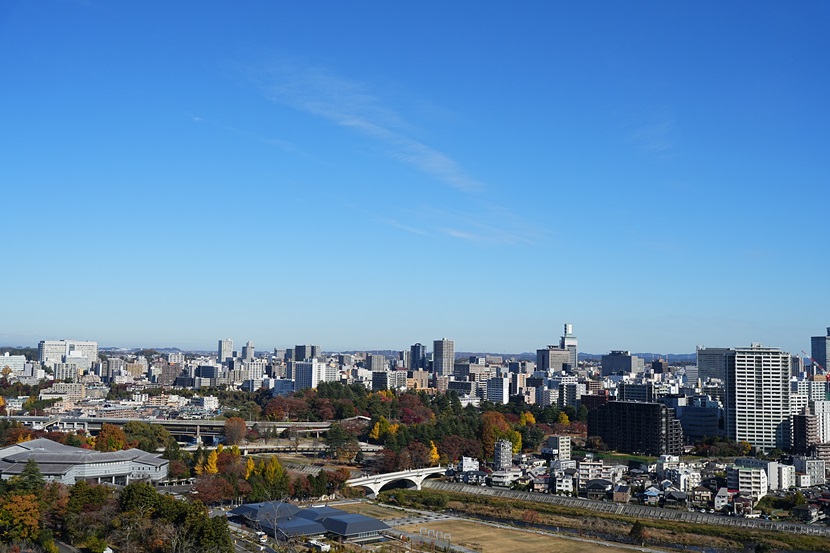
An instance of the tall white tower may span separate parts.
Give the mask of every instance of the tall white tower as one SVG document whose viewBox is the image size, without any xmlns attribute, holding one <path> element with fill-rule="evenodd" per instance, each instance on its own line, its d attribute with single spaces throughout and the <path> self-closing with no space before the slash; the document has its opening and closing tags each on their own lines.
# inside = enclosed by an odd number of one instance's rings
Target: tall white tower
<svg viewBox="0 0 830 553">
<path fill-rule="evenodd" d="M 775 448 L 785 448 L 789 446 L 790 432 L 790 354 L 777 348 L 765 348 L 760 344 L 753 344 L 749 347 L 736 348 L 727 352 L 725 409 L 726 427 L 728 436 L 737 441 L 746 441 L 761 450 L 768 451 Z"/>
<path fill-rule="evenodd" d="M 218 357 L 217 361 L 221 364 L 225 364 L 229 358 L 233 356 L 233 339 L 220 339 L 218 342 Z"/>
<path fill-rule="evenodd" d="M 573 333 L 573 325 L 570 323 L 564 323 L 564 334 L 560 339 L 560 349 L 569 351 L 570 356 L 571 371 L 578 369 L 578 342 L 577 338 Z"/>
</svg>

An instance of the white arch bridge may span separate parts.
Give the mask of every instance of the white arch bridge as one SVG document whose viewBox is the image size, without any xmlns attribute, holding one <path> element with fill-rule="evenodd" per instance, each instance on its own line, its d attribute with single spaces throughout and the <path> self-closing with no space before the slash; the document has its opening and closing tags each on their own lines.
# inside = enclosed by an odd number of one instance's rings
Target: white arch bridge
<svg viewBox="0 0 830 553">
<path fill-rule="evenodd" d="M 439 466 L 401 471 L 354 478 L 347 480 L 345 484 L 352 487 L 361 487 L 365 488 L 370 492 L 368 497 L 372 498 L 376 496 L 384 486 L 397 482 L 404 482 L 408 488 L 413 488 L 420 491 L 423 480 L 430 476 L 443 475 L 446 471 L 446 467 Z"/>
</svg>

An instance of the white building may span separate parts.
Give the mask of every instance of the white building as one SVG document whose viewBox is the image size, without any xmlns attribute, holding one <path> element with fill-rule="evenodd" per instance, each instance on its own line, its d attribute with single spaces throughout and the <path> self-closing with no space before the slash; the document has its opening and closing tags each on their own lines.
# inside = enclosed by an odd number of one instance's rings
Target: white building
<svg viewBox="0 0 830 553">
<path fill-rule="evenodd" d="M 58 340 L 58 341 L 43 340 L 38 343 L 38 359 L 41 364 L 51 367 L 55 363 L 65 362 L 69 358 L 75 358 L 80 365 L 80 358 L 84 358 L 86 364 L 82 367 L 85 369 L 91 368 L 94 363 L 98 361 L 98 343 L 93 341 Z"/>
<path fill-rule="evenodd" d="M 797 473 L 806 474 L 810 476 L 811 486 L 820 485 L 825 484 L 825 461 L 823 460 L 798 456 L 793 458 L 793 465 Z"/>
<path fill-rule="evenodd" d="M 512 451 L 513 445 L 511 441 L 503 439 L 496 441 L 494 453 L 494 468 L 496 471 L 500 471 L 508 469 L 512 467 L 512 459 L 513 455 Z"/>
<path fill-rule="evenodd" d="M 5 352 L 0 358 L 0 371 L 6 368 L 11 369 L 11 374 L 18 375 L 23 374 L 25 368 L 26 360 L 25 356 L 21 355 L 12 355 L 8 352 Z"/>
<path fill-rule="evenodd" d="M 737 441 L 746 441 L 761 450 L 770 450 L 774 448 L 786 448 L 790 440 L 790 354 L 777 348 L 765 348 L 758 344 L 753 344 L 749 347 L 736 348 L 727 352 L 727 364 L 725 406 L 725 415 L 727 435 Z"/>
<path fill-rule="evenodd" d="M 830 442 L 830 401 L 824 400 L 810 402 L 811 411 L 816 415 L 818 426 L 818 439 L 819 443 L 826 443 Z"/>
<path fill-rule="evenodd" d="M 505 377 L 494 377 L 487 380 L 486 397 L 488 401 L 500 404 L 506 404 L 509 400 L 509 378 Z"/>
<path fill-rule="evenodd" d="M 571 459 L 572 448 L 570 436 L 549 436 L 547 442 L 547 447 L 554 459 L 565 461 Z"/>
<path fill-rule="evenodd" d="M 767 476 L 769 489 L 774 491 L 788 488 L 788 486 L 782 488 L 779 479 L 778 462 L 748 457 L 736 458 L 734 464 L 738 466 L 763 469 Z"/>
<path fill-rule="evenodd" d="M 479 463 L 476 458 L 466 457 L 462 457 L 460 468 L 460 472 L 479 471 Z"/>
<path fill-rule="evenodd" d="M 734 465 L 727 467 L 727 486 L 729 490 L 738 490 L 742 496 L 750 497 L 756 502 L 766 495 L 769 489 L 769 485 L 766 473 L 764 469 L 738 466 Z"/>
<path fill-rule="evenodd" d="M 0 478 L 6 480 L 21 474 L 29 460 L 34 460 L 38 465 L 41 473 L 45 479 L 70 485 L 80 480 L 125 485 L 134 480 L 160 481 L 167 477 L 169 461 L 158 455 L 135 449 L 112 452 L 101 452 L 68 446 L 42 438 L 6 447 L 0 450 Z"/>
<path fill-rule="evenodd" d="M 795 467 L 791 465 L 786 465 L 778 464 L 778 485 L 780 490 L 787 490 L 796 486 L 796 474 Z"/>
</svg>

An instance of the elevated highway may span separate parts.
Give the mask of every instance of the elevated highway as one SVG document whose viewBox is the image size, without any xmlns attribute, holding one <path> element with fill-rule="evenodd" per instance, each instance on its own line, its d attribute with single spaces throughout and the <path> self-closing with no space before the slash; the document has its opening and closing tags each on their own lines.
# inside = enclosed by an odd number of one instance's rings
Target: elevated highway
<svg viewBox="0 0 830 553">
<path fill-rule="evenodd" d="M 202 420 L 111 418 L 84 417 L 40 416 L 10 416 L 6 419 L 18 421 L 28 426 L 38 428 L 68 431 L 81 429 L 93 434 L 97 433 L 104 423 L 122 426 L 131 421 L 140 421 L 164 426 L 173 436 L 189 436 L 197 438 L 205 436 L 218 436 L 223 434 L 225 420 Z M 249 429 L 256 425 L 261 432 L 273 429 L 280 434 L 286 430 L 302 434 L 318 436 L 330 428 L 331 422 L 283 422 L 261 421 L 245 421 Z"/>
</svg>

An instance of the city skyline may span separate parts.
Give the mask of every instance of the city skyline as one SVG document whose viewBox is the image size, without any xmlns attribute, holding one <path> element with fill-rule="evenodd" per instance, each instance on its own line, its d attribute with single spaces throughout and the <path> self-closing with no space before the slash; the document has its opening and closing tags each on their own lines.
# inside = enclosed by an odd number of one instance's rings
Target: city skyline
<svg viewBox="0 0 830 553">
<path fill-rule="evenodd" d="M 256 1 L 234 11 L 194 2 L 125 4 L 54 2 L 9 4 L 0 8 L 0 69 L 5 77 L 0 173 L 4 188 L 4 270 L 0 272 L 0 344 L 12 346 L 65 337 L 111 345 L 213 350 L 223 335 L 264 348 L 314 342 L 332 351 L 406 347 L 448 336 L 460 351 L 530 352 L 558 342 L 563 321 L 573 322 L 581 352 L 600 353 L 617 350 L 693 353 L 696 346 L 739 347 L 758 342 L 797 354 L 829 324 L 828 258 L 814 254 L 825 229 L 821 206 L 830 201 L 828 143 L 830 76 L 822 68 L 830 40 L 824 28 L 830 5 L 814 1 L 791 5 L 658 3 L 572 5 L 535 1 L 516 8 L 493 2 L 421 3 L 416 5 L 278 4 Z"/>
</svg>

